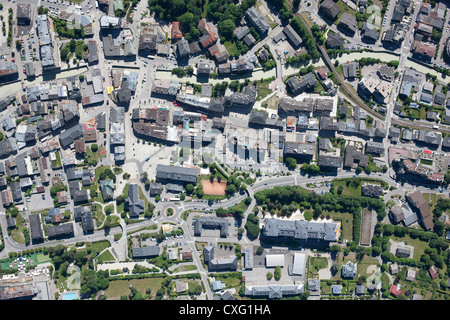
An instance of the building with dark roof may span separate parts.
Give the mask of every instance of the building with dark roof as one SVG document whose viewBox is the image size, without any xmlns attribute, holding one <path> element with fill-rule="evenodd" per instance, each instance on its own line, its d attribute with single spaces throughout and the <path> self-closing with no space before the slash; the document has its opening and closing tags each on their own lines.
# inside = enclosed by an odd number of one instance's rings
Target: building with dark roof
<svg viewBox="0 0 450 320">
<path fill-rule="evenodd" d="M 234 256 L 229 258 L 225 258 L 217 259 L 219 258 L 214 258 L 208 262 L 208 271 L 213 271 L 232 270 L 236 270 L 237 268 L 237 258 L 238 257 Z"/>
<path fill-rule="evenodd" d="M 29 219 L 30 227 L 30 237 L 33 244 L 42 242 L 44 240 L 44 236 L 43 231 L 41 225 L 40 215 L 38 214 L 30 214 L 28 218 Z"/>
<path fill-rule="evenodd" d="M 190 54 L 190 49 L 188 41 L 185 39 L 183 38 L 177 42 L 176 47 L 177 48 L 176 53 L 178 59 L 181 59 L 188 58 Z"/>
<path fill-rule="evenodd" d="M 18 26 L 19 25 L 30 25 L 31 19 L 31 5 L 28 3 L 18 3 L 17 6 L 17 10 L 16 17 Z"/>
<path fill-rule="evenodd" d="M 383 187 L 379 185 L 369 184 L 365 184 L 362 186 L 361 193 L 364 197 L 365 196 L 376 198 L 377 198 L 383 195 L 384 189 Z"/>
<path fill-rule="evenodd" d="M 98 53 L 97 43 L 94 41 L 89 41 L 88 44 L 88 53 L 87 57 L 89 65 L 93 65 L 98 63 L 99 60 Z"/>
<path fill-rule="evenodd" d="M 270 27 L 268 23 L 262 14 L 258 12 L 254 6 L 250 8 L 245 12 L 245 16 L 258 33 L 262 35 L 267 34 L 267 33 L 270 28 Z"/>
<path fill-rule="evenodd" d="M 333 21 L 335 20 L 341 11 L 340 9 L 334 1 L 330 0 L 325 0 L 320 4 L 319 11 L 322 12 L 325 16 Z"/>
<path fill-rule="evenodd" d="M 128 197 L 125 202 L 125 205 L 129 212 L 130 218 L 139 218 L 139 215 L 144 213 L 145 210 L 144 205 L 144 200 L 140 200 L 139 197 L 138 186 L 135 184 L 130 184 L 128 191 Z"/>
<path fill-rule="evenodd" d="M 149 246 L 147 247 L 141 247 L 133 248 L 132 251 L 132 258 L 135 259 L 142 259 L 155 257 L 159 255 L 159 247 L 157 246 Z"/>
<path fill-rule="evenodd" d="M 298 48 L 301 45 L 302 41 L 301 37 L 298 34 L 292 27 L 289 23 L 283 30 L 284 33 L 289 41 L 290 41 L 294 48 Z"/>
<path fill-rule="evenodd" d="M 227 237 L 228 233 L 228 227 L 229 223 L 227 219 L 223 218 L 213 217 L 200 217 L 195 220 L 194 225 L 194 232 L 195 236 L 201 236 L 201 235 L 203 228 L 214 229 L 220 229 L 220 236 L 223 237 Z"/>
<path fill-rule="evenodd" d="M 304 220 L 284 220 L 271 218 L 265 220 L 263 231 L 264 236 L 279 238 L 286 238 L 298 240 L 307 240 L 311 239 L 316 240 L 320 240 L 332 242 L 337 241 L 338 235 L 340 228 L 340 223 L 322 222 L 316 222 Z"/>
<path fill-rule="evenodd" d="M 426 230 L 430 230 L 432 229 L 434 225 L 429 207 L 427 202 L 421 192 L 417 190 L 417 191 L 414 192 L 406 195 L 406 198 L 413 209 L 417 212 L 420 219 L 425 229 Z"/>
<path fill-rule="evenodd" d="M 339 21 L 338 26 L 339 27 L 352 34 L 354 34 L 358 28 L 358 23 L 355 16 L 347 12 L 343 12 L 341 16 Z"/>
<path fill-rule="evenodd" d="M 338 169 L 341 167 L 342 163 L 342 158 L 340 157 L 331 156 L 323 155 L 319 155 L 318 160 L 318 166 L 320 167 L 334 169 Z"/>
<path fill-rule="evenodd" d="M 173 166 L 158 164 L 156 170 L 156 179 L 158 182 L 169 183 L 180 183 L 184 184 L 191 183 L 195 185 L 197 182 L 198 172 L 198 168 L 192 168 L 177 166 Z"/>
<path fill-rule="evenodd" d="M 51 226 L 47 227 L 47 233 L 48 239 L 52 239 L 69 238 L 74 236 L 74 232 L 73 223 L 64 223 L 66 224 L 62 224 L 55 226 Z"/>
<path fill-rule="evenodd" d="M 359 167 L 358 166 L 363 168 L 367 167 L 369 161 L 369 157 L 365 155 L 361 151 L 357 150 L 356 146 L 352 145 L 347 145 L 345 149 L 345 154 L 343 166 L 344 168 L 348 167 L 353 168 Z"/>
</svg>

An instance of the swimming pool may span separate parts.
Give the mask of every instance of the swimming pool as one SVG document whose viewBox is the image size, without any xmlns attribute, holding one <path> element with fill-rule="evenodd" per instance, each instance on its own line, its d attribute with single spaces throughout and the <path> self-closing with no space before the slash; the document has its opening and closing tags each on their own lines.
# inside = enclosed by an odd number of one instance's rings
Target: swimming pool
<svg viewBox="0 0 450 320">
<path fill-rule="evenodd" d="M 63 300 L 76 300 L 77 298 L 77 294 L 74 292 L 70 293 L 68 293 L 63 295 Z"/>
</svg>

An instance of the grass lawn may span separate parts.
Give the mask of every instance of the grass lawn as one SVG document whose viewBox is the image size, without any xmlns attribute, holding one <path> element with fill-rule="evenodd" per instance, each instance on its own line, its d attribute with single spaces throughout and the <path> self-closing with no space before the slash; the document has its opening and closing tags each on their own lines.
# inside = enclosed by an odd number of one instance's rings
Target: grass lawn
<svg viewBox="0 0 450 320">
<path fill-rule="evenodd" d="M 433 165 L 433 161 L 432 160 L 424 159 L 420 159 L 420 164 L 432 166 L 430 165 Z"/>
<path fill-rule="evenodd" d="M 59 151 L 57 151 L 55 152 L 56 160 L 51 161 L 51 164 L 52 168 L 58 168 L 62 166 L 61 159 Z"/>
<path fill-rule="evenodd" d="M 310 20 L 309 15 L 306 11 L 302 12 L 301 11 L 300 15 L 303 16 L 304 19 L 307 23 L 309 27 L 310 28 L 311 28 L 313 24 L 314 23 Z"/>
<path fill-rule="evenodd" d="M 355 188 L 350 182 L 349 186 L 347 186 L 346 181 L 333 181 L 333 187 L 337 190 L 341 185 L 343 188 L 343 190 L 341 194 L 343 196 L 360 197 L 361 195 L 361 191 L 362 185 L 360 182 Z"/>
<path fill-rule="evenodd" d="M 267 96 L 272 93 L 272 90 L 266 87 L 258 86 L 257 89 L 257 96 L 256 101 L 259 101 L 263 99 Z"/>
<path fill-rule="evenodd" d="M 225 41 L 227 42 L 224 42 L 224 46 L 225 46 L 230 56 L 239 56 L 240 53 L 239 52 L 237 49 L 235 44 L 229 41 Z"/>
<path fill-rule="evenodd" d="M 378 265 L 378 260 L 365 255 L 363 259 L 361 261 L 357 262 L 357 272 L 359 276 L 367 275 L 367 270 L 369 266 L 374 265 Z"/>
<path fill-rule="evenodd" d="M 268 99 L 261 104 L 262 107 L 271 109 L 276 110 L 278 110 L 279 98 L 275 95 L 274 95 Z"/>
<path fill-rule="evenodd" d="M 94 159 L 98 161 L 99 158 L 105 158 L 106 156 L 107 155 L 103 156 L 100 153 L 101 150 L 106 150 L 106 148 L 104 147 L 99 147 L 97 151 L 96 152 L 92 152 L 91 148 L 88 145 L 86 148 L 86 155 L 88 159 L 88 161 L 90 161 Z"/>
<path fill-rule="evenodd" d="M 122 204 L 116 206 L 117 213 L 119 214 L 123 212 L 124 210 L 124 203 L 120 203 Z M 128 195 L 129 183 L 127 183 L 124 187 L 122 194 L 126 197 L 128 197 Z"/>
<path fill-rule="evenodd" d="M 111 213 L 114 213 L 114 204 L 112 203 L 104 207 L 104 211 L 106 215 L 106 208 L 111 208 Z"/>
<path fill-rule="evenodd" d="M 427 193 L 423 193 L 423 195 L 428 204 L 429 207 L 431 212 L 433 212 L 434 209 L 437 202 L 439 198 L 440 198 L 444 196 L 441 194 L 436 194 L 432 193 L 432 194 Z"/>
<path fill-rule="evenodd" d="M 105 251 L 97 257 L 98 261 L 98 263 L 102 263 L 108 261 L 115 261 L 115 259 L 109 250 L 107 250 Z"/>
<path fill-rule="evenodd" d="M 109 247 L 110 247 L 110 245 L 109 241 L 105 240 L 103 240 L 101 241 L 93 242 L 91 245 L 93 249 L 99 252 L 100 252 Z"/>
<path fill-rule="evenodd" d="M 132 285 L 136 290 L 144 295 L 147 288 L 151 288 L 152 299 L 156 296 L 156 292 L 161 288 L 161 284 L 164 278 L 146 278 L 144 279 L 121 280 L 111 281 L 109 283 L 109 287 L 105 292 L 105 296 L 109 299 L 119 299 L 123 295 L 129 295 L 130 291 L 129 286 Z"/>
<path fill-rule="evenodd" d="M 328 259 L 324 257 L 309 257 L 308 262 L 308 278 L 313 278 L 317 276 L 318 276 L 318 270 L 323 269 L 328 267 Z"/>
<path fill-rule="evenodd" d="M 12 231 L 11 229 L 11 238 L 16 242 L 20 244 L 24 244 L 25 243 L 25 239 L 23 234 L 24 224 L 23 220 L 20 214 L 19 215 L 15 220 L 16 222 L 16 229 L 15 227 Z"/>
<path fill-rule="evenodd" d="M 343 12 L 346 12 L 356 17 L 356 11 L 347 6 L 342 0 L 340 0 L 336 2 L 337 7 L 338 6 L 341 11 L 336 19 L 334 23 L 336 25 L 338 24 L 341 16 Z"/>
<path fill-rule="evenodd" d="M 238 278 L 230 277 L 224 278 L 226 277 L 221 277 L 216 275 L 215 277 L 216 281 L 222 281 L 225 285 L 228 288 L 239 287 L 241 282 L 242 281 Z"/>
<path fill-rule="evenodd" d="M 36 256 L 36 261 L 37 259 L 38 264 L 44 263 L 51 262 L 51 259 L 47 253 L 47 255 L 40 253 L 39 252 Z"/>
<path fill-rule="evenodd" d="M 179 269 L 180 272 L 185 271 L 190 271 L 197 270 L 197 266 L 195 265 L 183 265 L 185 266 L 180 266 Z"/>
<path fill-rule="evenodd" d="M 93 211 L 93 216 L 96 222 L 97 227 L 98 227 L 102 224 L 105 219 L 105 215 L 102 210 L 102 206 L 100 204 L 96 203 L 95 205 L 96 209 L 94 213 Z M 101 198 L 101 193 L 99 193 L 100 195 Z"/>
<path fill-rule="evenodd" d="M 325 91 L 325 90 L 321 83 L 319 82 L 315 85 L 314 90 L 313 92 L 315 93 L 319 93 L 323 91 Z"/>
<path fill-rule="evenodd" d="M 414 247 L 413 256 L 412 258 L 417 261 L 420 261 L 421 256 L 425 253 L 425 249 L 429 247 L 428 243 L 420 240 L 419 238 L 415 239 L 413 239 L 408 235 L 402 238 L 394 237 L 396 236 L 392 235 L 391 236 L 392 241 L 398 242 L 400 241 L 404 242 L 408 245 L 410 245 Z"/>
<path fill-rule="evenodd" d="M 324 212 L 324 214 L 328 215 L 328 213 L 331 217 L 331 219 L 340 219 L 341 221 L 341 232 L 343 239 L 352 240 L 353 232 L 353 216 L 349 213 L 343 213 L 337 212 L 331 211 L 333 212 Z"/>
<path fill-rule="evenodd" d="M 95 181 L 98 182 L 99 176 L 101 173 L 107 169 L 111 169 L 111 167 L 109 166 L 100 166 L 95 169 Z"/>
</svg>

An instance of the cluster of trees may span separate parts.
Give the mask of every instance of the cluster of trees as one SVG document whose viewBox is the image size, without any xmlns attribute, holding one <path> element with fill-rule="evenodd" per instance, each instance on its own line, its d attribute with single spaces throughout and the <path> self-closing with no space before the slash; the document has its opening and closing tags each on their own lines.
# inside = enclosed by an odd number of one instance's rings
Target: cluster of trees
<svg viewBox="0 0 450 320">
<path fill-rule="evenodd" d="M 307 60 L 311 60 L 312 59 L 314 60 L 320 58 L 320 54 L 317 48 L 315 39 L 314 39 L 308 31 L 307 28 L 300 19 L 299 17 L 295 16 L 296 17 L 292 18 L 291 23 L 292 28 L 296 31 L 303 40 L 303 43 L 307 51 L 309 56 Z"/>
<path fill-rule="evenodd" d="M 99 175 L 99 181 L 103 180 L 110 179 L 114 181 L 115 184 L 116 180 L 116 176 L 113 171 L 109 168 L 104 169 Z"/>
<path fill-rule="evenodd" d="M 326 30 L 326 25 L 323 25 L 323 27 L 318 27 L 320 26 L 316 24 L 312 24 L 314 25 L 311 28 L 311 32 L 312 32 L 315 39 L 319 45 L 323 45 L 325 43 L 324 30 L 325 28 Z"/>
<path fill-rule="evenodd" d="M 231 196 L 242 189 L 241 184 L 242 186 L 242 178 L 234 174 L 233 174 L 228 177 L 226 188 L 226 192 L 227 196 Z"/>
<path fill-rule="evenodd" d="M 297 56 L 296 55 L 286 58 L 285 62 L 287 65 L 294 64 L 302 64 L 310 60 L 311 57 L 310 56 L 308 53 L 304 53 Z"/>
<path fill-rule="evenodd" d="M 317 175 L 323 173 L 323 172 L 318 165 L 314 164 L 311 164 L 303 163 L 301 167 L 301 172 L 303 172 L 310 175 Z"/>
<path fill-rule="evenodd" d="M 193 72 L 193 67 L 187 66 L 189 67 L 182 68 L 178 67 L 171 70 L 172 74 L 176 75 L 180 77 L 186 76 L 187 75 L 191 75 Z"/>
<path fill-rule="evenodd" d="M 448 250 L 449 245 L 443 237 L 439 237 L 436 233 L 428 232 L 423 230 L 404 227 L 398 225 L 394 226 L 389 224 L 383 224 L 377 223 L 374 230 L 374 235 L 372 241 L 372 256 L 376 256 L 380 255 L 384 262 L 388 262 L 389 261 L 420 268 L 427 270 L 434 265 L 441 270 L 446 262 L 448 265 L 449 257 Z M 419 260 L 408 258 L 400 258 L 389 252 L 388 251 L 390 245 L 389 241 L 392 234 L 396 237 L 402 238 L 408 235 L 413 239 L 418 239 L 428 244 L 428 246 L 422 255 Z M 447 271 L 447 275 L 450 275 L 450 271 Z"/>
<path fill-rule="evenodd" d="M 290 157 L 286 157 L 285 159 L 284 157 L 284 162 L 287 166 L 289 170 L 295 170 L 297 167 L 297 160 L 294 158 Z"/>
<path fill-rule="evenodd" d="M 247 197 L 244 201 L 227 209 L 222 208 L 218 208 L 216 211 L 216 216 L 219 217 L 225 217 L 229 215 L 233 215 L 234 217 L 242 219 L 243 216 L 248 206 L 251 202 L 251 198 Z"/>
<path fill-rule="evenodd" d="M 281 20 L 288 20 L 292 18 L 293 16 L 293 12 L 289 5 L 287 1 L 283 0 L 268 0 L 267 3 L 273 5 L 278 13 Z M 299 4 L 296 5 L 299 6 Z"/>
<path fill-rule="evenodd" d="M 8 19 L 8 29 L 7 42 L 7 46 L 10 47 L 12 46 L 13 36 L 13 11 L 11 7 L 8 12 L 9 12 Z"/>
<path fill-rule="evenodd" d="M 321 195 L 309 191 L 299 186 L 285 186 L 281 187 L 277 187 L 260 191 L 254 194 L 258 205 L 262 205 L 264 210 L 268 210 L 272 213 L 276 213 L 277 210 L 283 214 L 283 205 L 294 205 L 302 210 L 314 208 L 314 213 L 313 217 L 317 218 L 321 215 L 323 211 L 347 212 L 353 214 L 357 214 L 361 212 L 361 208 L 366 207 L 373 209 L 378 213 L 378 217 L 381 221 L 385 216 L 385 204 L 382 198 L 377 199 L 366 197 L 341 197 L 331 192 Z M 286 210 L 286 214 L 290 213 Z"/>
<path fill-rule="evenodd" d="M 75 41 L 77 40 L 72 39 L 71 41 L 61 48 L 60 52 L 60 56 L 61 60 L 67 62 L 69 61 L 72 54 L 75 54 L 76 59 L 81 60 L 85 59 L 84 58 L 84 54 L 88 49 L 88 45 L 83 42 L 85 41 L 81 40 Z"/>
<path fill-rule="evenodd" d="M 260 232 L 259 223 L 259 219 L 255 214 L 251 213 L 250 213 L 247 218 L 247 223 L 246 221 L 245 227 L 247 230 L 247 237 L 252 240 L 257 238 L 258 237 Z"/>
<path fill-rule="evenodd" d="M 367 57 L 369 58 L 363 58 L 359 59 L 360 68 L 361 67 L 368 65 L 372 65 L 377 63 L 381 63 L 381 59 L 377 58 L 373 58 Z"/>
<path fill-rule="evenodd" d="M 85 37 L 84 29 L 80 26 L 76 27 L 76 24 L 71 24 L 68 26 L 66 20 L 62 20 L 55 17 L 52 17 L 53 23 L 55 30 L 58 34 L 60 37 L 81 39 Z"/>
</svg>

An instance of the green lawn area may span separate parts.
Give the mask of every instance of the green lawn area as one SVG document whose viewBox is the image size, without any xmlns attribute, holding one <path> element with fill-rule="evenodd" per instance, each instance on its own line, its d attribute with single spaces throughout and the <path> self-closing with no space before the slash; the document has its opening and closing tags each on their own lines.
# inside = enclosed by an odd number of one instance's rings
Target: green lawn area
<svg viewBox="0 0 450 320">
<path fill-rule="evenodd" d="M 107 208 L 111 208 L 111 213 L 114 213 L 114 204 L 112 203 L 110 204 L 108 204 L 108 205 L 104 207 L 104 211 L 106 215 L 106 210 Z"/>
<path fill-rule="evenodd" d="M 335 21 L 334 24 L 337 25 L 343 12 L 347 12 L 356 17 L 356 11 L 355 11 L 347 6 L 342 0 L 338 0 L 336 3 L 336 4 L 339 8 L 341 11 Z"/>
<path fill-rule="evenodd" d="M 97 203 L 95 204 L 96 208 L 95 212 L 93 212 L 93 216 L 96 222 L 97 227 L 98 227 L 102 224 L 105 219 L 105 215 L 102 210 L 102 206 L 99 204 Z M 99 193 L 100 195 L 101 198 L 101 193 Z"/>
<path fill-rule="evenodd" d="M 396 237 L 393 235 L 391 235 L 391 240 L 396 242 L 401 241 L 405 242 L 408 245 L 410 245 L 414 247 L 413 257 L 412 258 L 417 261 L 420 261 L 421 256 L 425 253 L 425 249 L 429 247 L 428 243 L 420 240 L 419 238 L 415 239 L 413 239 L 408 235 L 404 237 L 400 238 Z"/>
<path fill-rule="evenodd" d="M 47 253 L 47 255 L 40 253 L 38 253 L 36 257 L 36 259 L 39 264 L 42 263 L 51 262 L 51 259 Z"/>
<path fill-rule="evenodd" d="M 228 288 L 239 287 L 241 282 L 242 281 L 238 278 L 230 277 L 220 277 L 220 275 L 216 275 L 215 277 L 216 281 L 222 281 L 225 285 Z"/>
<path fill-rule="evenodd" d="M 183 265 L 185 266 L 180 266 L 179 269 L 180 272 L 185 271 L 190 271 L 197 270 L 197 266 L 195 265 Z"/>
<path fill-rule="evenodd" d="M 360 197 L 361 195 L 361 191 L 362 185 L 360 182 L 356 187 L 350 183 L 347 187 L 347 185 L 346 181 L 333 181 L 333 187 L 337 190 L 341 185 L 343 188 L 343 190 L 341 195 L 346 196 L 356 197 Z"/>
<path fill-rule="evenodd" d="M 55 152 L 56 160 L 51 161 L 51 164 L 52 168 L 58 168 L 62 166 L 61 159 L 59 151 L 57 151 Z"/>
<path fill-rule="evenodd" d="M 256 101 L 259 101 L 263 99 L 267 96 L 272 93 L 272 90 L 266 87 L 258 86 L 257 89 L 257 96 Z"/>
<path fill-rule="evenodd" d="M 278 110 L 279 100 L 279 98 L 275 95 L 274 95 L 268 99 L 261 104 L 262 107 L 271 109 L 276 110 Z"/>
<path fill-rule="evenodd" d="M 107 299 L 119 298 L 123 295 L 129 295 L 130 291 L 129 286 L 132 285 L 136 290 L 144 295 L 147 288 L 151 288 L 152 299 L 156 296 L 156 292 L 161 288 L 161 284 L 163 280 L 162 276 L 157 278 L 134 279 L 130 280 L 118 280 L 109 282 L 109 286 L 107 290 L 105 290 L 105 295 Z"/>
<path fill-rule="evenodd" d="M 16 222 L 16 229 L 15 227 L 12 231 L 11 229 L 11 238 L 16 242 L 20 244 L 24 244 L 25 243 L 25 239 L 23 234 L 24 224 L 23 220 L 21 215 L 19 213 L 18 218 L 17 216 L 15 220 Z"/>
<path fill-rule="evenodd" d="M 107 155 L 103 156 L 100 153 L 101 150 L 106 150 L 106 148 L 104 147 L 99 147 L 97 151 L 96 152 L 92 152 L 91 148 L 88 146 L 86 146 L 86 153 L 85 153 L 88 159 L 88 161 L 94 160 L 94 159 L 98 161 L 100 157 L 101 158 L 105 158 L 106 156 Z"/>
<path fill-rule="evenodd" d="M 236 47 L 237 46 L 233 43 L 229 41 L 225 41 L 224 44 L 230 56 L 239 56 L 240 53 Z"/>
<path fill-rule="evenodd" d="M 119 214 L 123 212 L 124 210 L 124 203 L 120 203 L 122 204 L 116 206 L 117 213 Z M 124 187 L 122 194 L 126 197 L 128 197 L 128 195 L 129 183 L 127 183 Z"/>
<path fill-rule="evenodd" d="M 372 265 L 378 265 L 378 260 L 365 255 L 363 259 L 361 261 L 357 262 L 357 269 L 358 275 L 362 276 L 364 275 L 368 275 L 367 272 L 368 267 Z"/>
<path fill-rule="evenodd" d="M 325 91 L 325 90 L 321 83 L 319 82 L 315 85 L 314 90 L 313 92 L 315 93 L 319 93 L 323 91 Z"/>
<path fill-rule="evenodd" d="M 443 197 L 443 195 L 442 194 L 428 193 L 423 193 L 423 195 L 426 201 L 427 201 L 431 212 L 433 211 L 436 204 L 439 198 Z"/>
<path fill-rule="evenodd" d="M 324 257 L 309 257 L 308 260 L 308 278 L 314 278 L 318 276 L 318 270 L 323 269 L 328 267 L 328 259 Z"/>
<path fill-rule="evenodd" d="M 115 259 L 109 250 L 107 250 L 105 251 L 97 257 L 98 261 L 98 263 L 102 263 L 108 261 L 115 261 Z"/>
<path fill-rule="evenodd" d="M 326 212 L 327 216 L 329 213 L 332 219 L 339 219 L 341 222 L 341 231 L 342 237 L 343 239 L 352 240 L 353 234 L 353 217 L 350 213 L 330 212 Z"/>
<path fill-rule="evenodd" d="M 430 165 L 433 165 L 433 161 L 432 160 L 424 159 L 420 159 L 420 164 L 432 166 Z"/>
<path fill-rule="evenodd" d="M 105 240 L 103 240 L 101 241 L 93 242 L 91 245 L 93 249 L 99 252 L 100 252 L 109 247 L 110 247 L 110 245 L 109 241 Z"/>
<path fill-rule="evenodd" d="M 111 169 L 111 167 L 109 166 L 100 166 L 95 169 L 95 181 L 98 182 L 99 176 L 101 173 L 107 169 Z"/>
</svg>

